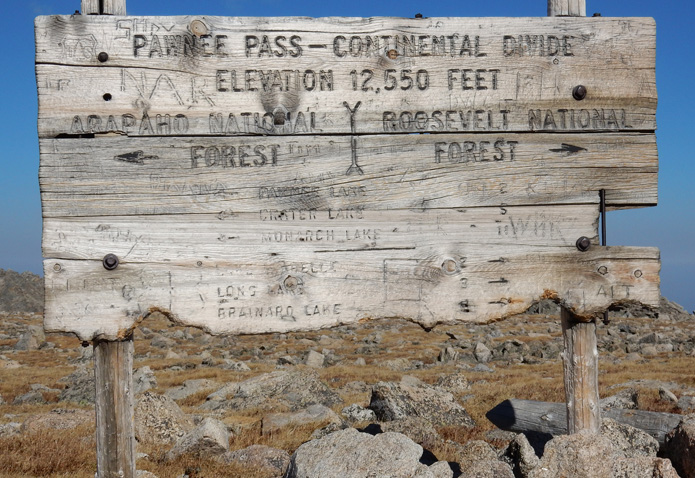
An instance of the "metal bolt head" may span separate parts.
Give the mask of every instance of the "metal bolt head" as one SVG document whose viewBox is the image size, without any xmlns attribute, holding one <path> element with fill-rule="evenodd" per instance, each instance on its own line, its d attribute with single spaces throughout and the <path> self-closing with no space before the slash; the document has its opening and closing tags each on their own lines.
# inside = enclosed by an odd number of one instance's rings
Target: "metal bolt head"
<svg viewBox="0 0 695 478">
<path fill-rule="evenodd" d="M 455 260 L 451 259 L 446 259 L 442 264 L 441 269 L 447 274 L 452 274 L 456 272 L 458 268 Z"/>
<path fill-rule="evenodd" d="M 297 287 L 299 283 L 298 279 L 292 276 L 287 276 L 289 277 L 286 277 L 283 283 L 285 288 L 288 290 L 293 290 Z"/>
<path fill-rule="evenodd" d="M 53 265 L 53 270 L 56 272 L 60 272 L 62 270 L 62 266 L 59 264 L 57 263 Z"/>
<path fill-rule="evenodd" d="M 602 16 L 601 13 L 593 13 L 593 15 L 591 16 L 596 17 L 600 17 Z"/>
<path fill-rule="evenodd" d="M 602 275 L 606 275 L 608 272 L 608 270 L 606 266 L 600 266 L 598 269 L 598 273 Z"/>
<path fill-rule="evenodd" d="M 98 55 L 98 60 L 103 63 L 109 60 L 109 55 L 105 52 L 100 52 Z"/>
<path fill-rule="evenodd" d="M 102 262 L 104 268 L 108 270 L 113 270 L 117 268 L 119 264 L 119 260 L 117 256 L 114 254 L 108 253 L 110 254 L 105 255 Z"/>
<path fill-rule="evenodd" d="M 634 275 L 637 278 L 641 278 L 643 276 L 643 272 L 640 270 L 635 270 Z"/>
<path fill-rule="evenodd" d="M 424 16 L 420 13 L 416 13 L 418 14 L 415 14 L 415 18 L 418 19 L 422 19 L 423 17 Z"/>
<path fill-rule="evenodd" d="M 388 59 L 389 57 L 391 60 L 395 60 L 398 56 L 398 52 L 394 49 L 392 49 L 387 52 Z"/>
<path fill-rule="evenodd" d="M 590 248 L 591 244 L 591 242 L 589 238 L 585 236 L 581 236 L 581 237 L 577 239 L 576 244 L 577 249 L 582 252 L 586 252 Z"/>
<path fill-rule="evenodd" d="M 575 100 L 579 101 L 583 100 L 586 96 L 588 91 L 587 92 L 587 88 L 583 85 L 579 85 L 573 88 L 572 95 Z"/>
</svg>

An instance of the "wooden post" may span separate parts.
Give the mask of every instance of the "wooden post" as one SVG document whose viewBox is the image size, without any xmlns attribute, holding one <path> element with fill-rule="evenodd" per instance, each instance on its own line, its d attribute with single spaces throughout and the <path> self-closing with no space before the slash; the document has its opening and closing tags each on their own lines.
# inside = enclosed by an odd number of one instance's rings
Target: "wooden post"
<svg viewBox="0 0 695 478">
<path fill-rule="evenodd" d="M 586 16 L 586 4 L 585 0 L 548 0 L 548 16 Z"/>
<path fill-rule="evenodd" d="M 585 429 L 594 433 L 598 433 L 600 426 L 600 413 L 598 387 L 598 357 L 595 322 L 578 322 L 568 309 L 562 308 L 561 315 L 564 343 L 563 361 L 564 365 L 564 381 L 566 397 L 567 411 L 568 433 L 573 434 Z M 586 5 L 585 0 L 548 0 L 548 16 L 586 16 Z"/>
<path fill-rule="evenodd" d="M 126 15 L 126 11 L 125 0 L 81 0 L 81 13 L 84 15 Z"/>
<path fill-rule="evenodd" d="M 600 428 L 600 413 L 598 387 L 598 354 L 595 322 L 582 322 L 576 321 L 573 315 L 566 309 L 562 308 L 561 313 L 562 327 L 564 339 L 564 351 L 562 355 L 564 368 L 564 380 L 567 409 L 567 431 L 571 434 L 587 429 L 593 433 L 598 433 Z"/>
<path fill-rule="evenodd" d="M 134 406 L 133 393 L 133 340 L 129 339 L 122 341 L 107 341 L 95 340 L 94 347 L 96 390 L 95 404 L 96 412 L 97 470 L 97 478 L 135 478 L 135 471 Z"/>
</svg>

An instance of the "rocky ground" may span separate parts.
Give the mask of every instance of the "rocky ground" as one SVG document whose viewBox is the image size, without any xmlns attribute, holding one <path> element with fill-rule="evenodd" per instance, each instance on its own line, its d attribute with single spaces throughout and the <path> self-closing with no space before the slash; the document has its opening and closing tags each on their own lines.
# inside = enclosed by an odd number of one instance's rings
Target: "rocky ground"
<svg viewBox="0 0 695 478">
<path fill-rule="evenodd" d="M 196 329 L 175 327 L 162 317 L 150 317 L 135 334 L 136 431 L 139 477 L 206 477 L 430 477 L 695 477 L 695 318 L 676 305 L 663 300 L 660 317 L 646 317 L 648 311 L 614 311 L 610 325 L 599 325 L 600 389 L 604 407 L 632 408 L 681 414 L 683 419 L 662 445 L 642 431 L 605 419 L 601 436 L 557 436 L 539 445 L 536 436 L 500 431 L 485 418 L 486 412 L 507 398 L 564 402 L 561 362 L 562 339 L 557 309 L 551 304 L 540 304 L 528 314 L 490 325 L 443 326 L 428 332 L 404 320 L 386 320 L 309 333 L 215 338 Z M 72 336 L 42 334 L 40 314 L 0 314 L 0 477 L 61 476 L 94 477 L 94 384 L 91 346 L 84 347 Z"/>
</svg>

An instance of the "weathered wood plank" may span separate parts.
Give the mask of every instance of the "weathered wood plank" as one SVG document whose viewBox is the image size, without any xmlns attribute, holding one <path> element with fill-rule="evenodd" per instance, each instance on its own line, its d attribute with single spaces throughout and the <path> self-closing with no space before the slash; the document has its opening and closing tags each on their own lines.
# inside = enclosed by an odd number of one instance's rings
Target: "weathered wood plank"
<svg viewBox="0 0 695 478">
<path fill-rule="evenodd" d="M 500 249 L 489 247 L 471 248 L 435 245 L 386 250 L 366 248 L 358 253 L 353 248 L 322 253 L 300 251 L 278 253 L 268 246 L 266 262 L 224 262 L 203 257 L 193 266 L 172 262 L 130 263 L 126 260 L 113 271 L 106 271 L 99 260 L 45 260 L 46 294 L 45 329 L 52 331 L 72 331 L 85 340 L 122 337 L 152 310 L 164 310 L 180 323 L 203 328 L 213 333 L 256 333 L 314 329 L 355 322 L 362 319 L 395 316 L 409 318 L 427 327 L 441 323 L 466 322 L 484 322 L 520 313 L 540 298 L 553 298 L 582 318 L 598 315 L 613 303 L 636 301 L 657 307 L 659 298 L 658 283 L 659 261 L 657 250 L 648 248 L 596 247 L 584 252 L 531 247 L 500 256 Z"/>
<path fill-rule="evenodd" d="M 598 384 L 598 353 L 595 321 L 587 322 L 577 321 L 569 310 L 561 308 L 561 318 L 564 341 L 564 350 L 562 354 L 568 423 L 567 428 L 570 434 L 585 430 L 595 434 L 599 432 L 600 426 L 600 414 Z"/>
<path fill-rule="evenodd" d="M 96 391 L 95 399 L 97 454 L 97 477 L 102 478 L 135 478 L 134 402 L 133 374 L 133 343 L 131 339 L 117 341 L 109 341 L 95 340 L 94 345 L 95 377 Z"/>
<path fill-rule="evenodd" d="M 510 399 L 502 402 L 486 413 L 486 417 L 496 426 L 501 429 L 516 432 L 536 432 L 545 433 L 555 436 L 567 433 L 567 411 L 566 404 L 515 399 Z M 662 447 L 665 441 L 665 436 L 676 427 L 682 419 L 682 415 L 660 412 L 609 408 L 601 411 L 603 416 L 624 424 L 641 429 L 656 439 Z"/>
<path fill-rule="evenodd" d="M 597 245 L 596 226 L 598 211 L 594 204 L 545 207 L 498 207 L 451 210 L 441 209 L 373 211 L 354 208 L 330 210 L 262 209 L 253 213 L 233 213 L 218 215 L 118 216 L 74 218 L 49 218 L 44 221 L 43 256 L 57 259 L 101 260 L 105 254 L 112 253 L 129 262 L 165 262 L 193 266 L 200 260 L 207 262 L 262 262 L 268 260 L 268 251 L 289 256 L 300 252 L 322 254 L 336 250 L 361 252 L 366 249 L 395 250 L 427 246 L 433 250 L 466 249 L 469 255 L 479 249 L 499 248 L 504 254 L 539 250 L 561 252 L 574 249 L 578 237 L 587 236 Z"/>
<path fill-rule="evenodd" d="M 263 138 L 179 138 L 175 140 L 150 138 L 116 138 L 41 140 L 40 178 L 44 217 L 71 216 L 144 215 L 189 213 L 254 212 L 265 209 L 335 210 L 353 208 L 376 210 L 597 203 L 599 190 L 606 189 L 607 204 L 612 207 L 654 205 L 657 201 L 658 156 L 653 134 L 601 134 L 593 135 L 508 134 L 502 135 L 407 135 L 396 141 L 381 135 L 360 137 L 354 142 L 350 137 L 336 136 L 293 139 Z"/>
<path fill-rule="evenodd" d="M 39 105 L 39 135 L 45 137 L 117 131 L 131 136 L 160 134 L 162 128 L 147 128 L 147 118 L 180 115 L 180 134 L 209 135 L 491 131 L 643 131 L 655 129 L 656 92 L 654 67 L 655 31 L 653 19 L 632 18 L 508 18 L 348 19 L 180 17 L 131 17 L 127 18 L 79 17 L 39 17 L 36 22 Z M 571 92 L 579 84 L 587 86 L 587 98 L 577 101 Z M 226 125 L 231 113 L 239 124 Z M 296 125 L 301 112 L 307 126 Z M 256 127 L 254 115 L 266 118 Z M 103 63 L 98 60 L 100 52 L 109 55 Z M 459 115 L 471 118 L 460 122 Z"/>
</svg>

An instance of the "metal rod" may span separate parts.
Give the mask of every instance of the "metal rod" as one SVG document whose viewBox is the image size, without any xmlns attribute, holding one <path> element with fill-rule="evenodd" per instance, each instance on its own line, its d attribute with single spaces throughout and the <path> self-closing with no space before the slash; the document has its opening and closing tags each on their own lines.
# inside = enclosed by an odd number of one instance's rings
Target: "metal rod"
<svg viewBox="0 0 695 478">
<path fill-rule="evenodd" d="M 600 204 L 601 226 L 601 245 L 606 247 L 607 243 L 606 216 L 606 208 L 605 189 L 600 189 Z"/>
<path fill-rule="evenodd" d="M 606 216 L 606 192 L 604 188 L 599 191 L 600 201 L 601 230 L 601 245 L 606 247 L 607 243 Z M 603 321 L 604 325 L 608 325 L 610 322 L 608 311 L 609 310 L 605 310 L 603 316 Z"/>
</svg>

